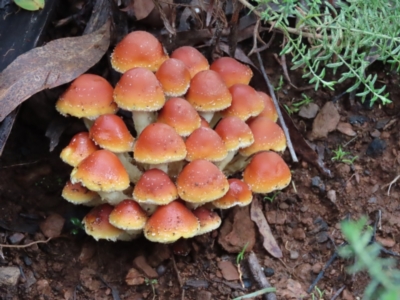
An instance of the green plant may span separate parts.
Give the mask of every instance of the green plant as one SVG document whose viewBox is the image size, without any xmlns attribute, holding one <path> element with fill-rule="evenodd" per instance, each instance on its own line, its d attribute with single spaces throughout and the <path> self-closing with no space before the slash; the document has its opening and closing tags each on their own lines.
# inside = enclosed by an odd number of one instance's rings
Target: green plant
<svg viewBox="0 0 400 300">
<path fill-rule="evenodd" d="M 316 285 L 314 288 L 314 293 L 313 291 L 311 295 L 312 299 L 313 300 L 324 300 L 324 296 L 325 292 L 324 289 L 322 292 Z"/>
<path fill-rule="evenodd" d="M 339 146 L 337 150 L 332 150 L 332 151 L 334 154 L 333 158 L 332 156 L 332 161 L 336 161 L 341 162 L 348 164 L 353 164 L 354 162 L 358 157 L 359 156 L 350 157 L 348 156 L 352 154 L 349 152 L 344 151 L 340 145 Z"/>
<path fill-rule="evenodd" d="M 371 280 L 364 292 L 363 300 L 395 300 L 400 299 L 400 289 L 399 285 L 400 277 L 400 271 L 395 269 L 396 261 L 390 258 L 383 258 L 379 257 L 381 246 L 374 242 L 370 242 L 373 235 L 373 228 L 367 226 L 367 219 L 364 217 L 357 221 L 343 221 L 341 224 L 341 230 L 348 244 L 338 249 L 339 255 L 346 259 L 355 258 L 354 264 L 346 269 L 351 274 L 357 273 L 365 270 L 369 273 Z"/>
<path fill-rule="evenodd" d="M 70 218 L 70 221 L 73 226 L 73 227 L 70 231 L 70 232 L 72 235 L 76 235 L 80 232 L 79 231 L 84 229 L 84 227 L 81 220 L 73 217 L 74 218 Z"/>
<path fill-rule="evenodd" d="M 244 246 L 240 253 L 239 252 L 236 258 L 236 261 L 237 265 L 240 265 L 240 263 L 244 258 L 244 254 L 246 250 L 246 249 L 248 246 L 249 242 L 247 242 Z"/>
<path fill-rule="evenodd" d="M 353 81 L 347 92 L 358 91 L 357 95 L 364 101 L 367 96 L 371 97 L 371 104 L 378 100 L 385 104 L 390 103 L 389 96 L 385 91 L 386 86 L 377 87 L 377 74 L 370 74 L 366 77 L 366 70 L 371 63 L 378 61 L 389 64 L 393 68 L 400 70 L 400 22 L 395 21 L 400 18 L 400 0 L 387 1 L 384 6 L 380 0 L 337 0 L 334 7 L 328 1 L 314 0 L 287 0 L 283 1 L 271 0 L 257 0 L 259 7 L 253 9 L 262 19 L 284 34 L 284 41 L 281 55 L 292 54 L 292 69 L 302 68 L 304 72 L 303 78 L 308 78 L 310 83 L 315 84 L 315 89 L 322 85 L 333 90 L 335 85 L 349 79 Z M 339 73 L 337 81 L 324 79 L 328 70 L 332 70 L 333 74 Z M 295 25 L 290 21 L 296 19 Z"/>
<path fill-rule="evenodd" d="M 273 202 L 278 194 L 281 192 L 279 191 L 277 191 L 273 193 L 272 196 L 264 196 L 263 200 L 267 200 L 271 202 Z"/>
<path fill-rule="evenodd" d="M 276 92 L 282 90 L 284 82 L 283 79 L 283 75 L 280 75 L 279 81 L 278 84 L 274 89 Z"/>
<path fill-rule="evenodd" d="M 304 94 L 302 94 L 303 99 L 299 101 L 291 103 L 290 105 L 285 105 L 284 103 L 284 107 L 289 115 L 299 112 L 302 106 L 306 105 L 314 101 L 308 96 Z"/>
<path fill-rule="evenodd" d="M 150 285 L 152 289 L 153 295 L 153 300 L 154 300 L 156 296 L 155 289 L 155 285 L 158 284 L 158 280 L 157 279 L 153 279 L 145 278 L 145 283 L 146 285 Z"/>
</svg>

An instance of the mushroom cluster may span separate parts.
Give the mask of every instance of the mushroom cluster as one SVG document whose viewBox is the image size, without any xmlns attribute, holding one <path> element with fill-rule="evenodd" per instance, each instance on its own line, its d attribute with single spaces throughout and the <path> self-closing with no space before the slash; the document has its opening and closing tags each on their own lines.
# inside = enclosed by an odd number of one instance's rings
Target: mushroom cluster
<svg viewBox="0 0 400 300">
<path fill-rule="evenodd" d="M 214 209 L 227 209 L 233 206 L 244 206 L 250 204 L 254 193 L 266 193 L 285 188 L 291 181 L 291 171 L 277 152 L 283 152 L 287 146 L 283 130 L 276 124 L 277 114 L 271 99 L 267 94 L 257 91 L 249 85 L 253 74 L 249 67 L 230 57 L 219 58 L 210 65 L 205 57 L 195 48 L 187 46 L 176 49 L 169 57 L 161 44 L 153 35 L 143 31 L 135 31 L 127 35 L 115 48 L 111 58 L 113 68 L 123 74 L 114 89 L 103 77 L 86 73 L 78 77 L 58 100 L 56 107 L 61 114 L 82 118 L 88 130 L 75 135 L 67 147 L 62 150 L 61 159 L 73 167 L 70 179 L 63 190 L 62 195 L 68 202 L 94 207 L 83 219 L 85 231 L 96 239 L 119 240 L 131 240 L 142 234 L 152 242 L 171 243 L 181 238 L 188 238 L 208 232 L 219 227 L 222 221 Z M 132 112 L 132 116 L 136 134 L 132 134 L 123 120 L 116 113 L 119 108 Z M 242 171 L 242 180 L 229 176 Z"/>
</svg>

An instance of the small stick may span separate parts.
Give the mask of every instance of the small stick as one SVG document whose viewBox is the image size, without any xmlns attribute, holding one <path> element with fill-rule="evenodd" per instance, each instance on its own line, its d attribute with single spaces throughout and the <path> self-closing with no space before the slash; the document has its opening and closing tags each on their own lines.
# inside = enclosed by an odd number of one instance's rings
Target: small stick
<svg viewBox="0 0 400 300">
<path fill-rule="evenodd" d="M 185 299 L 185 289 L 183 288 L 184 284 L 179 272 L 179 271 L 177 267 L 174 254 L 172 254 L 172 259 L 173 267 L 176 273 L 179 284 L 182 291 L 181 298 L 183 300 Z"/>
<path fill-rule="evenodd" d="M 273 86 L 272 86 L 266 73 L 264 67 L 263 62 L 261 56 L 259 52 L 256 52 L 257 55 L 261 71 L 265 81 L 268 87 L 270 94 L 272 98 L 279 117 L 280 123 L 285 134 L 287 142 L 287 145 L 292 158 L 293 162 L 298 162 L 298 159 L 293 147 L 290 137 L 288 129 L 284 121 L 277 99 L 275 95 Z"/>
<path fill-rule="evenodd" d="M 336 297 L 340 297 L 339 296 L 345 288 L 347 286 L 343 286 L 332 296 L 331 300 L 334 300 L 338 298 Z"/>
<path fill-rule="evenodd" d="M 247 260 L 250 270 L 255 280 L 261 288 L 270 288 L 272 287 L 263 272 L 256 256 L 254 252 L 250 252 L 250 253 Z M 263 295 L 264 300 L 276 300 L 277 298 L 275 293 L 271 292 L 268 293 Z"/>
<path fill-rule="evenodd" d="M 310 286 L 307 291 L 307 293 L 311 293 L 312 292 L 314 288 L 322 278 L 323 277 L 325 272 L 327 269 L 334 261 L 338 256 L 338 254 L 339 253 L 335 252 L 328 261 L 318 275 L 314 281 Z"/>
<path fill-rule="evenodd" d="M 0 244 L 0 247 L 7 248 L 26 248 L 36 244 L 43 243 L 48 243 L 52 238 L 50 237 L 46 240 L 35 241 L 24 245 L 12 245 L 4 244 Z"/>
<path fill-rule="evenodd" d="M 400 175 L 398 175 L 389 183 L 388 192 L 387 190 L 387 195 L 390 196 L 390 191 L 393 184 L 397 182 L 396 181 L 400 178 Z"/>
</svg>

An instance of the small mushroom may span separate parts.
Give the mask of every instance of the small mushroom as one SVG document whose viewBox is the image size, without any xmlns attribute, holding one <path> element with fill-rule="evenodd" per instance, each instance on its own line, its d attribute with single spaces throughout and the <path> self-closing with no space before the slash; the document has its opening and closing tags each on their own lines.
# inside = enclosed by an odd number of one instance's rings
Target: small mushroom
<svg viewBox="0 0 400 300">
<path fill-rule="evenodd" d="M 62 191 L 62 197 L 69 202 L 72 203 L 76 205 L 95 206 L 101 204 L 102 202 L 99 196 L 96 192 L 92 191 L 91 191 L 85 187 L 80 183 L 77 183 L 73 184 L 69 180 L 64 187 Z"/>
<path fill-rule="evenodd" d="M 251 203 L 253 197 L 252 192 L 248 184 L 240 180 L 235 178 L 230 178 L 232 179 L 228 179 L 229 185 L 229 189 L 227 193 L 222 197 L 212 202 L 212 205 L 216 208 L 223 209 L 227 209 L 237 205 L 240 206 L 245 206 Z"/>
<path fill-rule="evenodd" d="M 165 61 L 160 67 L 155 74 L 157 78 L 161 84 L 165 94 L 168 97 L 176 97 L 183 96 L 187 91 L 190 85 L 191 76 L 189 71 L 185 64 L 181 61 L 177 59 L 172 58 Z"/>
<path fill-rule="evenodd" d="M 69 144 L 62 150 L 60 154 L 60 158 L 66 163 L 74 167 L 78 165 L 81 161 L 91 154 L 100 149 L 96 145 L 90 138 L 88 132 L 82 132 L 73 136 Z"/>
<path fill-rule="evenodd" d="M 190 73 L 192 78 L 198 73 L 201 71 L 208 70 L 209 68 L 209 64 L 207 60 L 201 52 L 199 52 L 196 48 L 189 46 L 183 46 L 179 48 L 172 52 L 171 57 L 172 58 L 180 60 L 185 64 L 188 69 Z"/>
<path fill-rule="evenodd" d="M 248 85 L 253 75 L 252 70 L 247 66 L 232 58 L 228 57 L 221 57 L 213 62 L 210 67 L 210 69 L 217 72 L 222 78 L 227 86 L 230 87 L 234 85 L 239 83 Z"/>
</svg>

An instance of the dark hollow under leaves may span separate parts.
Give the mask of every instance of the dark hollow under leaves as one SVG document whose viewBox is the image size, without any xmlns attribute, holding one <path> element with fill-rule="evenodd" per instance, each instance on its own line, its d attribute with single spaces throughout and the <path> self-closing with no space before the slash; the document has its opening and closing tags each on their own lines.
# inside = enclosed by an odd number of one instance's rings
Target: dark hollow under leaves
<svg viewBox="0 0 400 300">
<path fill-rule="evenodd" d="M 0 122 L 14 109 L 20 104 L 34 94 L 42 90 L 55 87 L 71 81 L 86 71 L 100 60 L 107 50 L 110 42 L 110 24 L 108 21 L 98 30 L 90 34 L 77 37 L 59 39 L 50 42 L 44 46 L 36 48 L 20 56 L 9 65 L 0 75 Z"/>
</svg>

